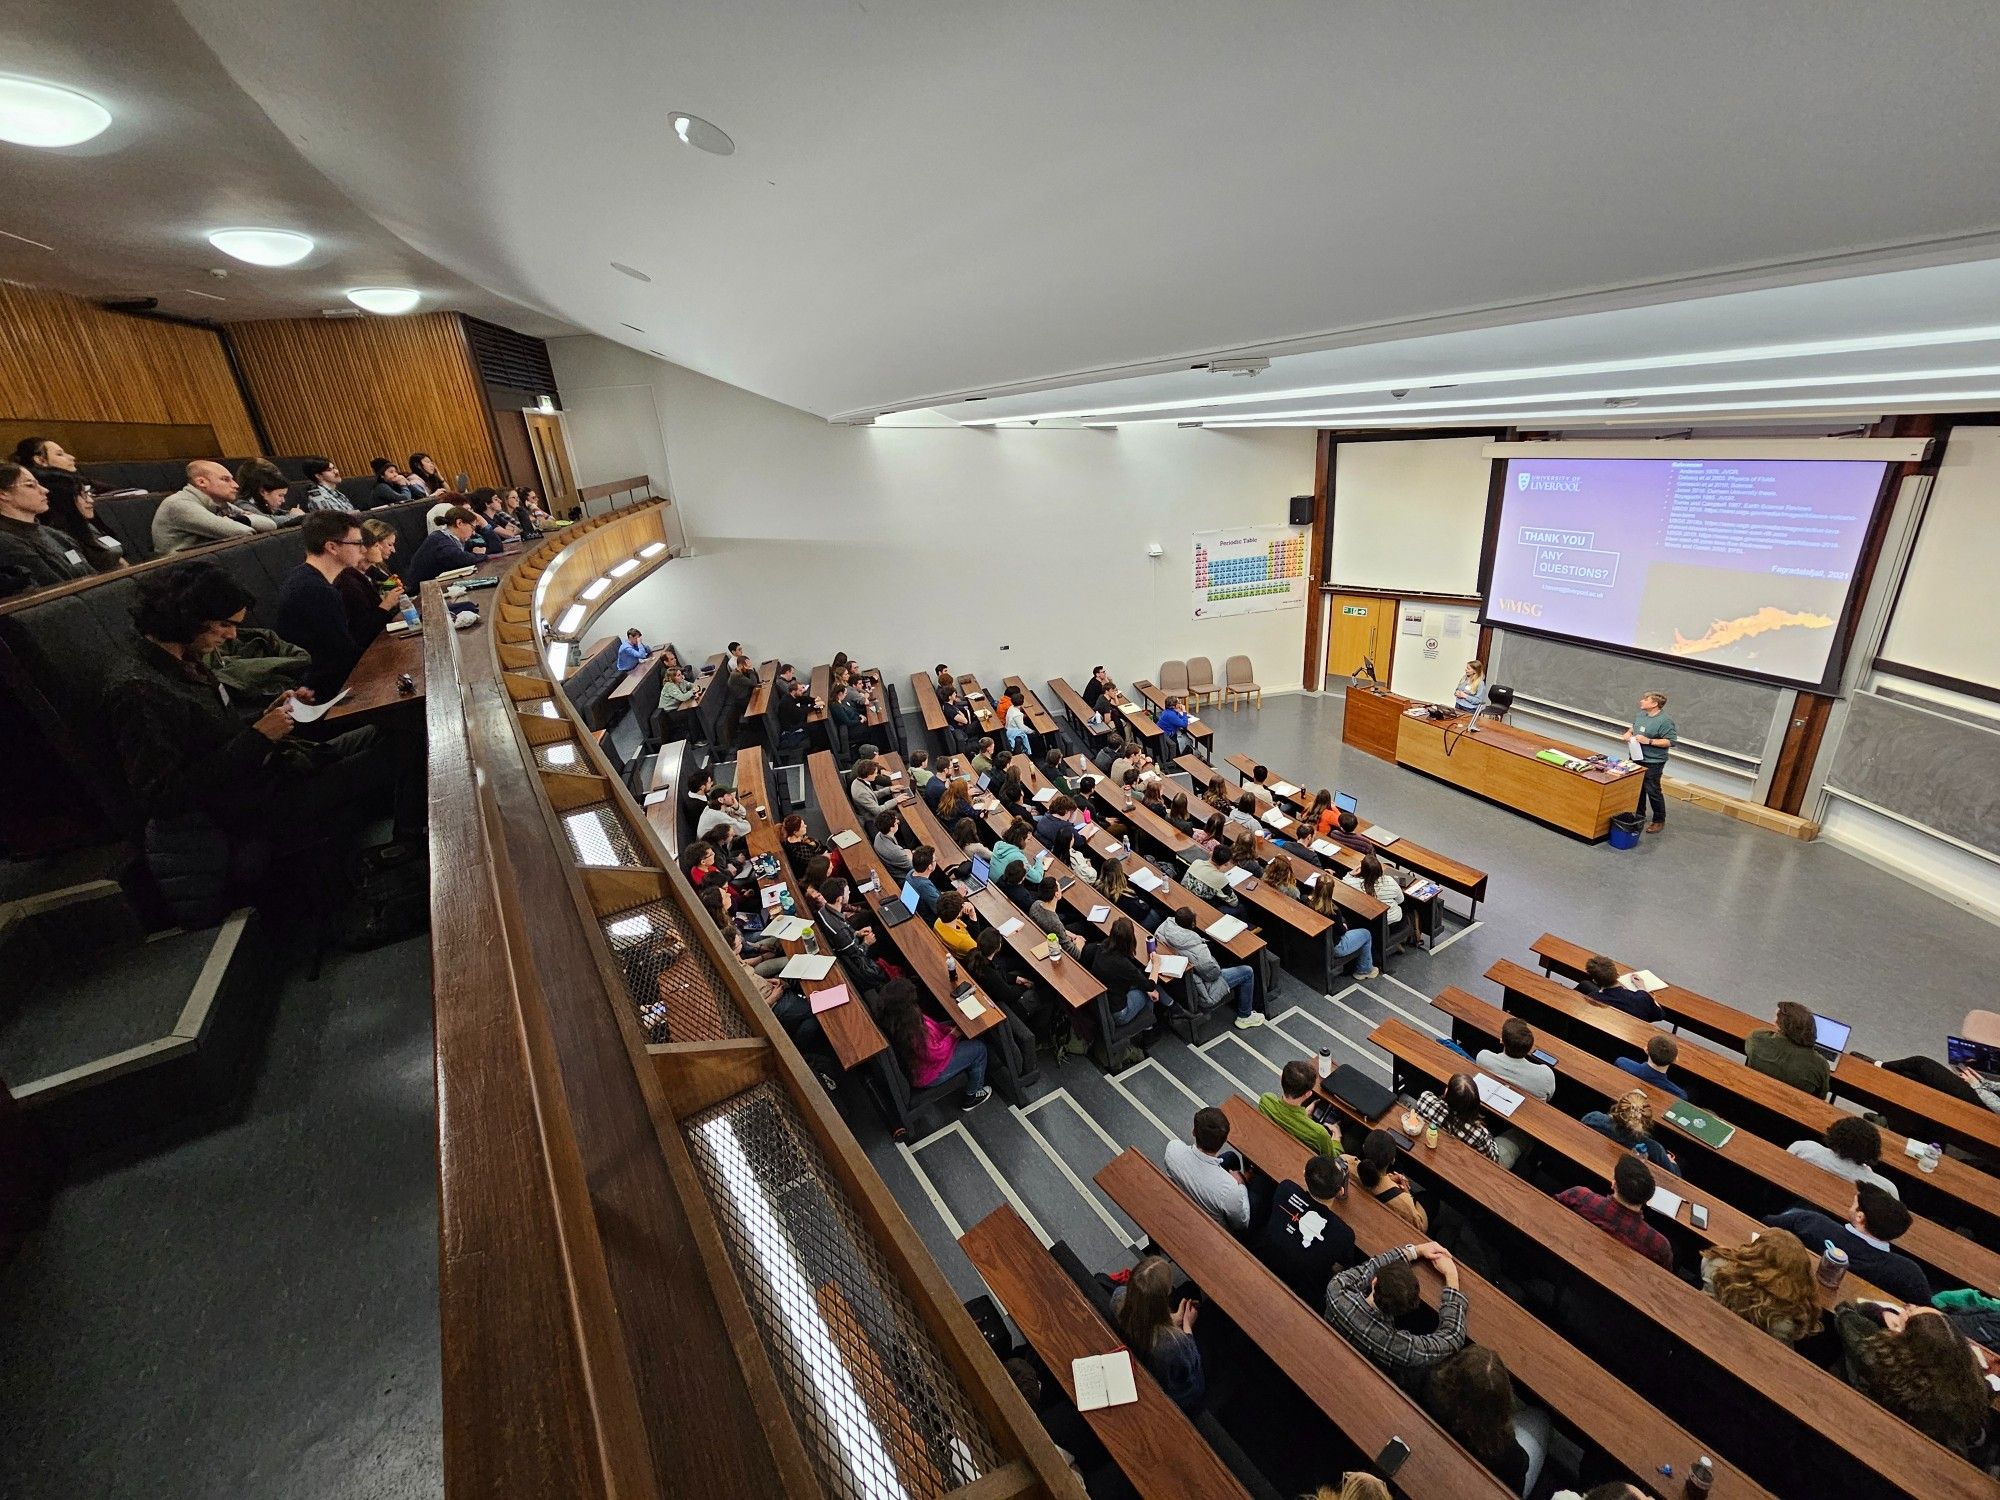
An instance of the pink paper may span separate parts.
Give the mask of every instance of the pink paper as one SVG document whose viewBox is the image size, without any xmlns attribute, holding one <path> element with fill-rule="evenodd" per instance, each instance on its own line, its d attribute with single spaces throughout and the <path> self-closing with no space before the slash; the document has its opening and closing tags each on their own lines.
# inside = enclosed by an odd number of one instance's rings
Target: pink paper
<svg viewBox="0 0 2000 1500">
<path fill-rule="evenodd" d="M 811 993 L 811 1008 L 813 1014 L 819 1014 L 848 1002 L 851 998 L 848 988 L 845 984 L 837 984 Z"/>
</svg>

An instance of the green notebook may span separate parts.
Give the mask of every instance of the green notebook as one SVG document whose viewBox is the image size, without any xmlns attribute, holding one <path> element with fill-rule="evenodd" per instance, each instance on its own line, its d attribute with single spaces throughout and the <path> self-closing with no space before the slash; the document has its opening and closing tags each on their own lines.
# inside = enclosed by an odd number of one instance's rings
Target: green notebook
<svg viewBox="0 0 2000 1500">
<path fill-rule="evenodd" d="M 1735 1133 L 1735 1127 L 1720 1119 L 1711 1112 L 1678 1100 L 1666 1108 L 1664 1113 L 1667 1120 L 1716 1149 L 1726 1146 Z"/>
<path fill-rule="evenodd" d="M 1535 758 L 1558 766 L 1567 766 L 1571 758 L 1562 751 L 1551 748 L 1545 748 L 1535 753 Z"/>
</svg>

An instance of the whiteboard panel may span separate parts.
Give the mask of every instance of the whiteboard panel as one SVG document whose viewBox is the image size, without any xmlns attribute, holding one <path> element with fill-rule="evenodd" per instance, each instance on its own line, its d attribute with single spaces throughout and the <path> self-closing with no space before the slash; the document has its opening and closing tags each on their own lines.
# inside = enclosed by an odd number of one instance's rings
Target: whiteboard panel
<svg viewBox="0 0 2000 1500">
<path fill-rule="evenodd" d="M 2000 556 L 2000 426 L 1959 426 L 1952 430 L 1879 656 L 1888 661 L 1992 687 L 2000 687 L 2000 590 L 1994 587 L 1995 559 Z"/>
<path fill-rule="evenodd" d="M 1489 439 L 1469 438 L 1338 443 L 1334 448 L 1331 581 L 1336 586 L 1425 593 L 1476 594 L 1492 462 L 1481 454 Z"/>
<path fill-rule="evenodd" d="M 1826 784 L 1979 849 L 2000 854 L 2000 734 L 1999 728 L 1869 692 L 1854 695 Z"/>
<path fill-rule="evenodd" d="M 1398 601 L 1396 642 L 1392 663 L 1391 691 L 1420 701 L 1450 703 L 1467 661 L 1475 658 L 1478 638 L 1477 610 L 1474 606 L 1408 599 Z"/>
</svg>

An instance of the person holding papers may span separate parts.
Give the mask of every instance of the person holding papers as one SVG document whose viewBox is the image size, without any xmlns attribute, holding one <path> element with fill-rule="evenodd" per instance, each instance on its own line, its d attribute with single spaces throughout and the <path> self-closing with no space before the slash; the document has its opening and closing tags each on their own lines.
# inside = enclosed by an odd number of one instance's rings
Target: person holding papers
<svg viewBox="0 0 2000 1500">
<path fill-rule="evenodd" d="M 1677 729 L 1672 719 L 1665 714 L 1666 695 L 1652 690 L 1641 695 L 1631 728 L 1628 744 L 1637 747 L 1644 774 L 1640 805 L 1649 810 L 1652 817 L 1645 830 L 1651 834 L 1663 831 L 1666 814 L 1666 801 L 1662 787 L 1662 777 L 1671 749 L 1677 742 Z"/>
<path fill-rule="evenodd" d="M 1173 1266 L 1163 1257 L 1155 1255 L 1141 1261 L 1112 1301 L 1117 1328 L 1130 1351 L 1141 1359 L 1165 1393 L 1188 1417 L 1198 1415 L 1207 1396 L 1201 1351 L 1192 1334 L 1199 1305 L 1191 1299 L 1174 1297 Z"/>
<path fill-rule="evenodd" d="M 1264 1018 L 1255 1009 L 1255 975 L 1248 965 L 1221 966 L 1200 928 L 1193 908 L 1183 906 L 1158 925 L 1153 934 L 1163 952 L 1188 961 L 1187 994 L 1199 1011 L 1211 1010 L 1233 995 L 1236 1003 L 1237 1029 L 1251 1029 L 1264 1024 Z"/>
</svg>

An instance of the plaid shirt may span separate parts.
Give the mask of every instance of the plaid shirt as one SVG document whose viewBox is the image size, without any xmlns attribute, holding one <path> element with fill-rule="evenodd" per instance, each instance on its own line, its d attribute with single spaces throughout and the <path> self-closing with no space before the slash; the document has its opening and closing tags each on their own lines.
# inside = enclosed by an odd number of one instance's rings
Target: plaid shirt
<svg viewBox="0 0 2000 1500">
<path fill-rule="evenodd" d="M 1453 1136 L 1497 1163 L 1499 1159 L 1490 1132 L 1484 1122 L 1476 1119 L 1462 1124 L 1454 1124 L 1449 1121 L 1446 1101 L 1434 1091 L 1425 1091 L 1416 1103 L 1415 1109 L 1424 1120 L 1439 1127 L 1442 1132 Z"/>
<path fill-rule="evenodd" d="M 1613 1196 L 1598 1194 L 1579 1184 L 1557 1195 L 1557 1201 L 1632 1249 L 1654 1261 L 1670 1272 L 1673 1268 L 1672 1251 L 1665 1236 L 1645 1222 L 1642 1211 L 1632 1210 L 1620 1204 Z"/>
<path fill-rule="evenodd" d="M 1368 1300 L 1371 1284 L 1382 1268 L 1405 1257 L 1407 1247 L 1398 1246 L 1334 1276 L 1328 1286 L 1325 1314 L 1327 1320 L 1375 1363 L 1396 1377 L 1416 1376 L 1464 1347 L 1466 1303 L 1458 1289 L 1446 1287 L 1441 1296 L 1436 1331 L 1422 1336 L 1406 1332 L 1387 1319 Z"/>
</svg>

